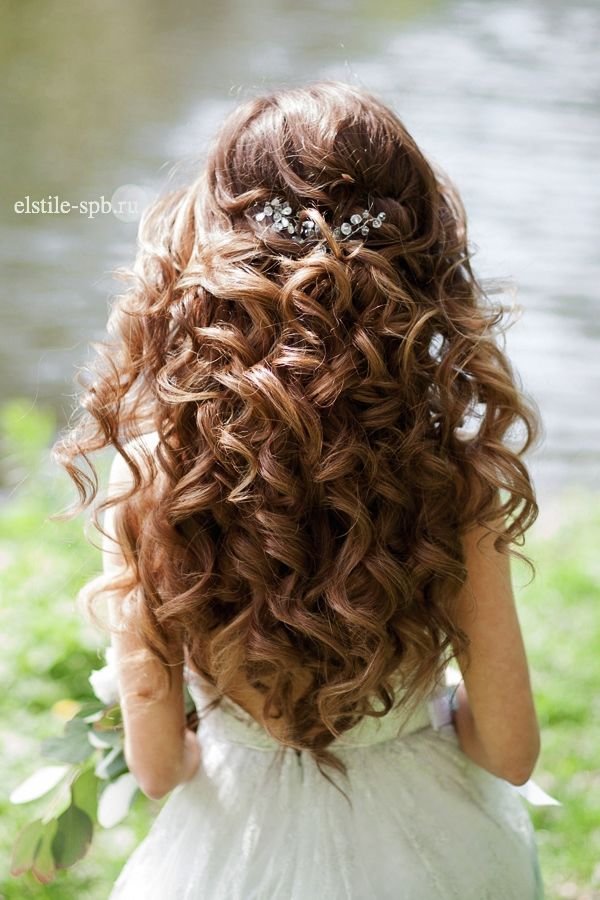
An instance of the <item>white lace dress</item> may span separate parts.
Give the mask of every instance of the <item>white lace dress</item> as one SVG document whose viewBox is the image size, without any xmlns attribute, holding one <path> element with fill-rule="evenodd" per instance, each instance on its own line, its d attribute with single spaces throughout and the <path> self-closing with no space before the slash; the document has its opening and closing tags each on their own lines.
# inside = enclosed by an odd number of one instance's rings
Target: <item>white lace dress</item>
<svg viewBox="0 0 600 900">
<path fill-rule="evenodd" d="M 113 888 L 110 900 L 386 900 L 537 900 L 544 897 L 533 827 L 520 789 L 478 767 L 461 751 L 453 725 L 433 729 L 427 702 L 399 729 L 404 713 L 395 709 L 382 718 L 367 717 L 330 746 L 346 761 L 350 782 L 331 769 L 326 770 L 351 799 L 353 807 L 320 773 L 309 754 L 288 748 L 277 755 L 280 746 L 247 712 L 227 697 L 220 706 L 201 716 L 198 732 L 203 758 L 196 776 L 170 793 L 147 836 L 129 858 Z M 188 686 L 200 712 L 213 697 L 210 685 L 188 670 Z"/>
</svg>

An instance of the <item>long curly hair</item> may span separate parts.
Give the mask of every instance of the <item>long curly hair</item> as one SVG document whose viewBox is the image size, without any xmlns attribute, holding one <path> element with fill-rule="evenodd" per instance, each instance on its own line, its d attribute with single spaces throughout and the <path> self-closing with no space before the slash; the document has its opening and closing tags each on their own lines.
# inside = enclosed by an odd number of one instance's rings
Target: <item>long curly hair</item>
<svg viewBox="0 0 600 900">
<path fill-rule="evenodd" d="M 241 676 L 264 695 L 264 716 L 279 715 L 288 726 L 283 745 L 309 751 L 318 764 L 348 771 L 328 745 L 365 716 L 384 716 L 399 700 L 412 711 L 442 679 L 448 660 L 468 652 L 468 638 L 453 621 L 453 602 L 467 575 L 460 536 L 479 523 L 494 532 L 495 549 L 528 559 L 516 550 L 538 513 L 533 487 L 522 457 L 540 433 L 537 406 L 523 393 L 500 340 L 505 312 L 473 273 L 464 208 L 452 181 L 427 160 L 395 113 L 369 93 L 344 83 L 323 81 L 246 100 L 226 118 L 195 181 L 158 198 L 141 219 L 136 262 L 110 312 L 107 341 L 93 343 L 96 355 L 80 398 L 80 415 L 54 445 L 54 455 L 78 487 L 78 500 L 67 518 L 93 503 L 93 520 L 112 504 L 128 575 L 101 579 L 83 589 L 91 602 L 110 591 L 135 602 L 136 625 L 149 651 L 170 666 L 173 646 L 184 646 L 191 662 L 222 696 L 232 692 Z M 302 243 L 256 219 L 256 213 L 275 195 L 318 225 L 318 235 Z M 99 482 L 90 454 L 112 446 L 132 469 L 133 487 L 98 504 Z M 333 226 L 366 209 L 386 213 L 382 227 L 344 240 L 334 238 Z M 138 440 L 151 431 L 157 438 L 152 454 Z"/>
</svg>

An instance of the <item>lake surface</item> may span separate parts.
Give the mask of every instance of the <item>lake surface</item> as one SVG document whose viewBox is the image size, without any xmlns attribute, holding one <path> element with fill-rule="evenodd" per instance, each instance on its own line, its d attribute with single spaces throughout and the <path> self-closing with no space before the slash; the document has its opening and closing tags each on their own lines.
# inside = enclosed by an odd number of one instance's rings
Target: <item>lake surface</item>
<svg viewBox="0 0 600 900">
<path fill-rule="evenodd" d="M 0 60 L 4 130 L 0 156 L 3 200 L 0 223 L 3 298 L 0 310 L 0 400 L 22 395 L 55 408 L 62 424 L 72 409 L 75 367 L 86 362 L 88 341 L 103 337 L 114 268 L 132 259 L 137 226 L 108 214 L 16 214 L 15 202 L 53 197 L 73 203 L 110 197 L 120 185 L 133 184 L 154 190 L 163 188 L 175 163 L 181 173 L 193 172 L 217 123 L 240 98 L 277 86 L 321 78 L 338 78 L 365 86 L 393 106 L 426 154 L 452 176 L 466 204 L 477 272 L 484 277 L 510 278 L 515 287 L 521 317 L 508 333 L 508 349 L 524 385 L 540 406 L 545 424 L 545 442 L 532 461 L 539 495 L 550 496 L 566 485 L 600 488 L 600 65 L 600 7 L 597 3 L 519 2 L 353 2 L 303 3 L 229 0 L 218 5 L 140 0 L 77 5 L 59 1 L 49 5 L 6 3 Z"/>
</svg>

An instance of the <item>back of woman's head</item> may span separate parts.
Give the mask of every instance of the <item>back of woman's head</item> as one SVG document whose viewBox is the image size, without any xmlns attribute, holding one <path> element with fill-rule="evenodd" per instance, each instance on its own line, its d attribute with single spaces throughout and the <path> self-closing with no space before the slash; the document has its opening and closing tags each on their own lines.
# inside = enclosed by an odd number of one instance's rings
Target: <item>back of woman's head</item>
<svg viewBox="0 0 600 900">
<path fill-rule="evenodd" d="M 100 346 L 93 380 L 83 395 L 81 423 L 57 445 L 56 453 L 79 487 L 82 507 L 93 501 L 97 486 L 74 461 L 111 443 L 129 459 L 137 487 L 119 504 L 118 529 L 131 576 L 120 588 L 143 597 L 137 613 L 149 648 L 165 660 L 174 635 L 187 646 L 193 665 L 225 694 L 242 676 L 264 692 L 266 713 L 279 711 L 289 726 L 289 745 L 314 751 L 318 761 L 344 768 L 326 746 L 371 710 L 376 697 L 389 711 L 398 678 L 407 708 L 423 699 L 439 679 L 449 656 L 466 649 L 465 636 L 452 621 L 452 601 L 466 576 L 460 536 L 478 522 L 495 522 L 496 546 L 512 553 L 537 513 L 532 485 L 521 457 L 536 435 L 536 414 L 521 393 L 495 333 L 502 317 L 472 272 L 463 205 L 448 179 L 428 162 L 396 115 L 368 93 L 344 84 L 324 82 L 281 91 L 243 103 L 226 120 L 196 181 L 158 200 L 142 219 L 137 260 L 129 288 L 116 301 L 108 324 L 113 340 Z M 126 442 L 153 428 L 158 433 L 156 455 L 143 466 Z M 366 211 L 381 225 L 345 234 L 335 229 Z M 273 200 L 278 200 L 293 228 L 276 229 Z M 507 440 L 517 429 L 522 431 L 520 448 Z"/>
</svg>

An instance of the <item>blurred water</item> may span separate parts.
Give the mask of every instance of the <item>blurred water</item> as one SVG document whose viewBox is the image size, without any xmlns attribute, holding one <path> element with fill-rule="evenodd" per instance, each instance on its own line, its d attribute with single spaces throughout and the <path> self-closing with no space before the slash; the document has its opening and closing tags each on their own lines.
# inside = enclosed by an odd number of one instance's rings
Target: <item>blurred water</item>
<svg viewBox="0 0 600 900">
<path fill-rule="evenodd" d="M 428 156 L 448 172 L 460 188 L 469 216 L 471 242 L 477 247 L 476 266 L 482 276 L 509 277 L 516 285 L 523 316 L 508 334 L 508 348 L 526 388 L 539 403 L 546 426 L 545 444 L 533 459 L 539 493 L 548 495 L 566 484 L 600 487 L 600 321 L 598 317 L 600 282 L 600 129 L 599 4 L 588 2 L 496 2 L 489 0 L 453 3 L 341 0 L 327 4 L 231 0 L 215 5 L 181 1 L 133 0 L 95 5 L 61 1 L 44 5 L 5 2 L 1 52 L 3 142 L 0 151 L 3 202 L 0 221 L 3 296 L 0 312 L 0 400 L 20 394 L 54 406 L 63 422 L 72 406 L 74 367 L 86 361 L 88 341 L 103 336 L 113 267 L 131 261 L 136 227 L 107 215 L 16 215 L 14 201 L 54 196 L 73 202 L 107 196 L 123 183 L 163 187 L 172 164 L 182 160 L 189 172 L 223 114 L 242 97 L 280 85 L 327 77 L 341 78 L 371 89 L 393 106 Z"/>
</svg>

